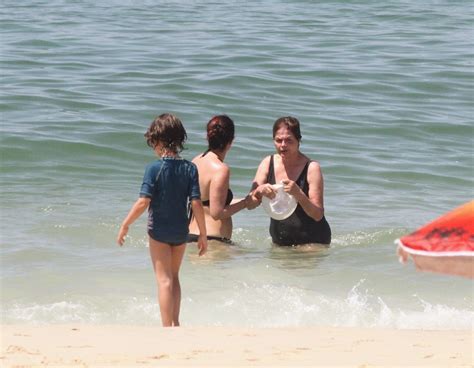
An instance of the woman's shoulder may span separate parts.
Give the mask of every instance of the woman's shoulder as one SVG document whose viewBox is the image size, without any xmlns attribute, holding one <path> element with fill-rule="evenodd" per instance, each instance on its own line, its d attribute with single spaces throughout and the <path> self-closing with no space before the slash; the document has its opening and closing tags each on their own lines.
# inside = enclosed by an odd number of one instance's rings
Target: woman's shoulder
<svg viewBox="0 0 474 368">
<path fill-rule="evenodd" d="M 308 167 L 319 167 L 319 162 L 304 154 L 300 152 L 299 158 L 299 162 L 302 164 L 308 164 Z"/>
<path fill-rule="evenodd" d="M 230 167 L 224 162 L 218 161 L 220 162 L 214 162 L 214 164 L 210 166 L 211 181 L 215 178 L 229 177 L 230 175 Z"/>
<path fill-rule="evenodd" d="M 307 172 L 307 176 L 308 180 L 316 179 L 322 176 L 321 168 L 319 162 L 314 160 L 309 159 L 308 167 Z"/>
<path fill-rule="evenodd" d="M 267 156 L 263 158 L 260 164 L 261 165 L 266 165 L 268 166 L 272 157 L 273 157 L 273 154 L 269 155 L 267 155 Z"/>
<path fill-rule="evenodd" d="M 320 163 L 316 160 L 311 159 L 311 158 L 305 155 L 303 155 L 303 160 L 307 162 L 308 166 L 308 170 L 312 170 L 319 169 L 320 167 Z"/>
<path fill-rule="evenodd" d="M 262 159 L 257 169 L 256 178 L 266 176 L 269 170 L 270 165 L 270 161 L 273 156 L 274 155 L 268 155 Z"/>
<path fill-rule="evenodd" d="M 208 155 L 202 156 L 203 155 L 198 155 L 193 159 L 193 163 L 197 165 L 199 170 L 205 171 L 214 174 L 212 173 L 217 173 L 223 171 L 228 171 L 229 169 L 228 165 L 226 163 L 219 160 L 214 157 Z"/>
<path fill-rule="evenodd" d="M 201 158 L 202 158 L 202 153 L 199 154 L 193 157 L 193 159 L 191 160 L 193 163 L 197 161 Z"/>
</svg>

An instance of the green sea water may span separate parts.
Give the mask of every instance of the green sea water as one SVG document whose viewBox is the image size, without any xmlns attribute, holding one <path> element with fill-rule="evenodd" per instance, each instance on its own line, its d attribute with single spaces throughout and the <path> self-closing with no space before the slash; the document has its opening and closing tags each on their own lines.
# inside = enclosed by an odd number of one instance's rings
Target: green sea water
<svg viewBox="0 0 474 368">
<path fill-rule="evenodd" d="M 183 266 L 183 324 L 269 326 L 323 325 L 388 326 L 403 328 L 472 328 L 474 319 L 473 281 L 416 272 L 413 265 L 399 265 L 393 240 L 473 198 L 473 7 L 470 1 L 383 2 L 267 0 L 258 2 L 170 1 L 39 1 L 17 2 L 6 0 L 0 4 L 0 48 L 1 268 L 1 322 L 59 323 L 63 322 L 159 324 L 159 315 L 143 217 L 134 226 L 123 250 L 114 244 L 118 226 L 138 194 L 145 165 L 154 159 L 142 136 L 155 115 L 172 111 L 183 120 L 189 137 L 183 156 L 189 159 L 206 149 L 205 124 L 214 114 L 227 113 L 236 123 L 236 140 L 225 161 L 231 168 L 231 185 L 236 197 L 246 195 L 260 160 L 274 151 L 271 135 L 272 123 L 280 116 L 295 115 L 302 124 L 302 152 L 320 162 L 324 175 L 326 216 L 333 230 L 333 245 L 327 250 L 273 248 L 268 233 L 269 218 L 261 208 L 234 215 L 234 247 L 211 247 L 208 256 L 199 260 L 193 247 L 189 247 Z"/>
</svg>

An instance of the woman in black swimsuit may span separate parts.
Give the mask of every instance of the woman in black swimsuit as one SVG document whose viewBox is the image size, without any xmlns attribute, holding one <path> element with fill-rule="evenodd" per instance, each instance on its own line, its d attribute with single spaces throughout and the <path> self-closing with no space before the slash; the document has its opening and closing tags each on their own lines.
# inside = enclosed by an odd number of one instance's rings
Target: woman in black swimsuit
<svg viewBox="0 0 474 368">
<path fill-rule="evenodd" d="M 315 243 L 329 245 L 331 241 L 331 229 L 324 215 L 323 192 L 323 177 L 319 163 L 311 160 L 299 150 L 301 138 L 299 121 L 293 117 L 282 117 L 275 121 L 273 128 L 273 136 L 276 154 L 266 157 L 259 166 L 253 184 L 254 189 L 253 195 L 257 200 L 265 196 L 271 198 L 275 197 L 275 190 L 272 185 L 278 183 L 284 184 L 284 190 L 295 197 L 298 203 L 296 210 L 291 216 L 284 220 L 277 220 L 271 219 L 270 232 L 273 243 L 286 246 Z"/>
<path fill-rule="evenodd" d="M 233 121 L 227 115 L 219 115 L 213 117 L 207 124 L 207 131 L 208 149 L 202 154 L 196 156 L 193 160 L 198 169 L 202 203 L 204 207 L 207 236 L 209 240 L 217 240 L 226 243 L 231 243 L 232 229 L 232 220 L 231 216 L 245 208 L 249 208 L 252 204 L 248 196 L 240 200 L 233 200 L 233 194 L 229 187 L 230 177 L 230 169 L 224 162 L 226 155 L 230 149 L 234 138 L 234 132 L 235 130 Z M 199 231 L 195 219 L 191 216 L 191 221 L 189 227 L 189 242 L 196 241 Z"/>
</svg>

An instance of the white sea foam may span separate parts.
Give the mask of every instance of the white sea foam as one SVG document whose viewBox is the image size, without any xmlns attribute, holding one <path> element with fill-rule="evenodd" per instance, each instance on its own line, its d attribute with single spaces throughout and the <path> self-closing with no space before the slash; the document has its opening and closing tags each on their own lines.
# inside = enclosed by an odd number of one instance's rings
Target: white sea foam
<svg viewBox="0 0 474 368">
<path fill-rule="evenodd" d="M 238 284 L 225 295 L 210 295 L 206 298 L 185 297 L 182 304 L 182 324 L 193 326 L 238 326 L 261 327 L 316 326 L 375 327 L 405 329 L 467 329 L 474 328 L 474 311 L 454 308 L 444 305 L 433 305 L 422 300 L 418 309 L 410 308 L 390 307 L 381 298 L 369 294 L 358 284 L 342 299 L 309 293 L 303 290 L 281 285 L 266 285 L 259 287 L 247 284 Z M 90 301 L 61 301 L 43 304 L 15 304 L 3 307 L 1 313 L 3 322 L 43 324 L 51 323 L 134 324 L 160 324 L 159 306 L 154 298 L 139 298 L 134 297 L 111 303 L 94 303 Z"/>
</svg>

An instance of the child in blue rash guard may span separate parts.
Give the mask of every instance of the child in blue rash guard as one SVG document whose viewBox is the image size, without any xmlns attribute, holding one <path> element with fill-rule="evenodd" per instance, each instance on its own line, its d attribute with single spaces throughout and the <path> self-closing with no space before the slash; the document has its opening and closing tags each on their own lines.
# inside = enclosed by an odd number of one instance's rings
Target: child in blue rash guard
<svg viewBox="0 0 474 368">
<path fill-rule="evenodd" d="M 121 225 L 117 239 L 118 245 L 123 246 L 130 225 L 148 209 L 148 224 L 149 248 L 157 282 L 161 317 L 163 326 L 179 326 L 179 320 L 181 293 L 179 278 L 179 272 L 184 254 L 188 232 L 187 205 L 189 200 L 199 227 L 198 247 L 200 257 L 207 251 L 207 236 L 203 208 L 200 198 L 198 172 L 196 166 L 191 162 L 181 158 L 179 154 L 187 137 L 186 132 L 180 120 L 172 114 L 162 114 L 153 121 L 145 134 L 147 143 L 155 152 L 160 159 L 148 165 L 145 172 L 139 198 L 135 203 Z"/>
</svg>

